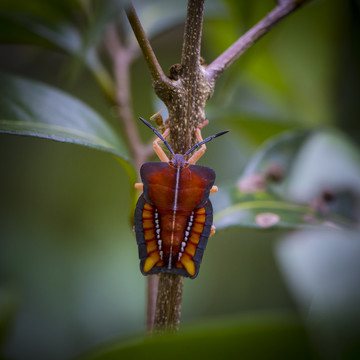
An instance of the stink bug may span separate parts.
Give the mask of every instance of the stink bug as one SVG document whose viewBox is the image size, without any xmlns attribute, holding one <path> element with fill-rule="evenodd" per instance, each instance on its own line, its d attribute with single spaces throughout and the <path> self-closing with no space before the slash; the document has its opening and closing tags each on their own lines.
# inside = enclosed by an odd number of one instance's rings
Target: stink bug
<svg viewBox="0 0 360 360">
<path fill-rule="evenodd" d="M 145 275 L 160 273 L 167 273 L 178 274 L 186 277 L 195 278 L 198 274 L 200 265 L 208 238 L 214 233 L 212 204 L 209 199 L 209 194 L 217 191 L 217 187 L 213 186 L 215 179 L 215 172 L 209 168 L 195 164 L 205 152 L 206 148 L 205 143 L 228 132 L 224 131 L 202 140 L 200 128 L 196 129 L 196 137 L 199 142 L 184 154 L 175 154 L 165 139 L 171 131 L 167 128 L 162 135 L 144 119 L 140 118 L 158 137 L 153 143 L 154 150 L 162 162 L 148 162 L 142 165 L 140 172 L 142 183 L 135 184 L 136 189 L 143 191 L 137 202 L 135 213 L 135 230 L 139 253 L 141 272 Z M 158 143 L 162 141 L 171 153 L 170 161 Z M 189 154 L 200 147 L 197 151 L 188 159 Z"/>
</svg>

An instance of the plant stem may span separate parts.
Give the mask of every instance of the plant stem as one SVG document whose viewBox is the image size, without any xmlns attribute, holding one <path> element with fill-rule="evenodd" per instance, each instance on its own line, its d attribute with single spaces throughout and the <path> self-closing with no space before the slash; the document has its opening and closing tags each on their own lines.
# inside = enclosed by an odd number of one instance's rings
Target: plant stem
<svg viewBox="0 0 360 360">
<path fill-rule="evenodd" d="M 154 326 L 154 333 L 160 333 L 167 332 L 165 333 L 177 332 L 179 328 L 181 311 L 181 306 L 184 278 L 183 276 L 171 274 L 160 274 L 159 279 L 158 293 L 156 307 Z"/>
<path fill-rule="evenodd" d="M 130 141 L 128 143 L 132 153 L 136 169 L 139 169 L 142 164 L 148 159 L 153 152 L 152 143 L 150 146 L 146 146 L 142 143 L 136 126 L 134 120 L 134 115 L 132 110 L 130 92 L 131 94 L 130 83 L 130 68 L 132 61 L 137 57 L 137 50 L 130 47 L 126 47 L 122 45 L 114 23 L 108 27 L 106 37 L 106 43 L 107 49 L 113 63 L 114 74 L 116 81 L 116 90 L 113 99 L 116 105 L 117 114 L 122 119 L 127 137 Z M 147 316 L 146 325 L 148 332 L 152 331 L 155 315 L 156 298 L 157 294 L 158 280 L 158 276 L 149 276 L 147 279 Z"/>
<path fill-rule="evenodd" d="M 181 96 L 176 99 L 170 106 L 169 110 L 170 114 L 171 143 L 175 153 L 183 153 L 195 144 L 194 134 L 196 127 L 205 120 L 205 115 L 203 110 L 207 99 L 209 97 L 207 89 L 202 89 L 203 85 L 200 78 L 202 74 L 200 66 L 200 53 L 204 5 L 204 0 L 188 0 L 187 14 L 184 33 L 181 62 L 181 75 L 180 79 L 182 87 Z M 203 92 L 206 93 L 204 99 Z"/>
<path fill-rule="evenodd" d="M 147 299 L 146 320 L 146 328 L 149 333 L 151 333 L 153 329 L 154 325 L 156 307 L 158 292 L 159 279 L 158 275 L 149 275 L 147 278 Z"/>
<path fill-rule="evenodd" d="M 208 81 L 213 82 L 236 60 L 259 39 L 273 28 L 278 22 L 306 2 L 303 0 L 285 0 L 277 2 L 280 3 L 264 18 L 257 24 L 248 31 L 226 50 L 211 63 L 206 69 Z"/>
<path fill-rule="evenodd" d="M 155 55 L 148 39 L 142 26 L 135 10 L 131 3 L 125 10 L 125 11 L 136 38 L 141 49 L 151 74 L 154 88 L 163 88 L 165 84 L 171 87 L 171 81 L 164 73 Z"/>
</svg>

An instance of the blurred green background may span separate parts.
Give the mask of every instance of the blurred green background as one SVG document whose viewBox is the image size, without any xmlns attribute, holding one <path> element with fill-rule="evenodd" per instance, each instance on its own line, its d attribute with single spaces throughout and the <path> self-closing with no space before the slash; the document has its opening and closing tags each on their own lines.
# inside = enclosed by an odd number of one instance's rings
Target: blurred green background
<svg viewBox="0 0 360 360">
<path fill-rule="evenodd" d="M 145 280 L 139 270 L 136 242 L 129 221 L 131 183 L 125 170 L 111 155 L 75 145 L 28 137 L 0 134 L 0 324 L 0 337 L 3 356 L 10 359 L 67 359 L 110 340 L 123 339 L 143 333 L 145 326 Z M 360 141 L 360 66 L 360 2 L 355 0 L 312 1 L 282 22 L 254 46 L 219 79 L 214 94 L 206 109 L 210 124 L 204 131 L 205 136 L 226 129 L 232 130 L 227 138 L 212 142 L 200 163 L 216 170 L 218 187 L 235 185 L 253 153 L 266 140 L 287 130 L 330 128 L 342 131 L 351 149 L 350 173 L 356 184 L 360 172 L 356 147 Z M 263 230 L 239 227 L 221 229 L 209 242 L 199 276 L 195 281 L 185 280 L 181 325 L 188 326 L 206 321 L 252 314 L 286 313 L 296 317 L 309 311 L 303 299 L 307 290 L 294 288 L 301 276 L 288 263 L 293 250 L 280 245 L 279 240 L 288 235 L 290 229 L 278 228 Z M 84 36 L 79 38 L 90 47 L 97 46 L 105 64 L 109 64 L 102 41 L 106 23 L 116 19 L 129 39 L 131 34 L 119 2 L 109 0 L 101 2 L 75 1 L 2 1 L 0 5 L 0 71 L 33 79 L 63 90 L 86 103 L 108 121 L 123 140 L 125 134 L 104 94 L 79 55 L 70 54 L 43 33 L 44 25 L 58 29 L 69 23 Z M 201 54 L 208 63 L 274 7 L 274 1 L 208 0 L 206 6 Z M 186 1 L 135 1 L 134 3 L 164 70 L 180 60 Z M 321 193 L 326 184 L 311 177 L 316 172 L 337 175 L 337 185 L 357 194 L 359 187 L 346 184 L 348 173 L 337 170 L 335 165 L 344 163 L 344 157 L 337 160 L 327 151 L 308 168 L 302 166 L 317 152 L 313 149 L 298 165 L 302 178 L 290 192 L 292 197 L 306 202 Z M 161 107 L 152 90 L 150 77 L 143 59 L 139 57 L 131 67 L 132 99 L 135 116 L 149 117 Z M 355 257 L 350 275 L 331 292 L 349 294 L 351 305 L 360 298 L 358 292 L 353 293 L 359 273 Z M 337 335 L 329 330 L 330 335 L 320 331 L 319 352 L 331 358 L 331 351 L 323 351 Z M 358 309 L 352 332 L 337 348 L 340 355 L 343 344 L 352 346 L 358 334 Z M 358 235 L 342 236 L 357 244 L 349 253 L 359 255 Z M 152 134 L 144 127 L 139 126 L 142 138 L 150 141 Z M 321 262 L 315 259 L 305 263 L 310 272 Z M 321 270 L 326 273 L 337 261 L 329 261 Z M 338 268 L 350 261 L 346 250 Z M 214 207 L 218 204 L 219 194 L 213 196 Z M 310 181 L 311 190 L 299 186 Z M 331 254 L 330 259 L 336 259 L 340 251 Z M 342 329 L 335 320 L 334 329 Z M 336 131 L 334 138 L 343 137 Z M 343 302 L 337 307 L 343 309 Z"/>
</svg>

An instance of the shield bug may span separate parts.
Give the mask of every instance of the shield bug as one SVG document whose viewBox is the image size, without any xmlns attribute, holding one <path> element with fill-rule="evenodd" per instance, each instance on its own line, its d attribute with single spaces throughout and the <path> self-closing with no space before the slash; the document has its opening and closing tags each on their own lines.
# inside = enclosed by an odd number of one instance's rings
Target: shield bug
<svg viewBox="0 0 360 360">
<path fill-rule="evenodd" d="M 228 132 L 224 131 L 211 136 L 203 140 L 200 128 L 196 129 L 196 137 L 199 142 L 184 154 L 175 154 L 165 139 L 171 131 L 167 128 L 162 135 L 150 124 L 145 120 L 140 118 L 158 137 L 153 143 L 153 147 L 161 162 L 148 162 L 142 165 L 140 172 L 142 183 L 134 184 L 137 189 L 143 191 L 137 202 L 135 213 L 135 230 L 139 253 L 141 272 L 145 275 L 160 273 L 169 273 L 178 274 L 186 277 L 195 278 L 198 274 L 203 255 L 208 239 L 215 231 L 213 224 L 213 212 L 212 205 L 209 199 L 209 194 L 217 191 L 217 187 L 213 186 L 215 179 L 215 172 L 210 168 L 195 164 L 205 152 L 206 148 L 205 143 Z M 170 161 L 159 144 L 161 140 L 171 153 Z M 198 149 L 190 158 L 189 155 L 197 149 Z"/>
</svg>

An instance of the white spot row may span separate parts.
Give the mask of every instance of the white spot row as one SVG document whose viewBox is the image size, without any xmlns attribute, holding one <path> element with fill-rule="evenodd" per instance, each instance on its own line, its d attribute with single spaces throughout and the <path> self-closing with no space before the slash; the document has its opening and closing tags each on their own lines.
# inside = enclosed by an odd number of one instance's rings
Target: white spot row
<svg viewBox="0 0 360 360">
<path fill-rule="evenodd" d="M 160 226 L 159 215 L 157 209 L 155 209 L 154 217 L 155 219 L 155 228 L 157 243 L 160 256 L 161 260 L 163 259 L 162 242 L 160 234 L 161 231 Z"/>
<path fill-rule="evenodd" d="M 189 223 L 188 221 L 187 227 L 185 233 L 184 240 L 181 244 L 180 253 L 179 251 L 178 257 L 178 261 L 180 261 L 182 254 L 185 250 L 186 244 L 188 240 L 188 238 L 190 234 L 191 228 L 193 224 L 194 218 L 194 213 L 193 211 L 191 215 L 189 218 Z"/>
</svg>

